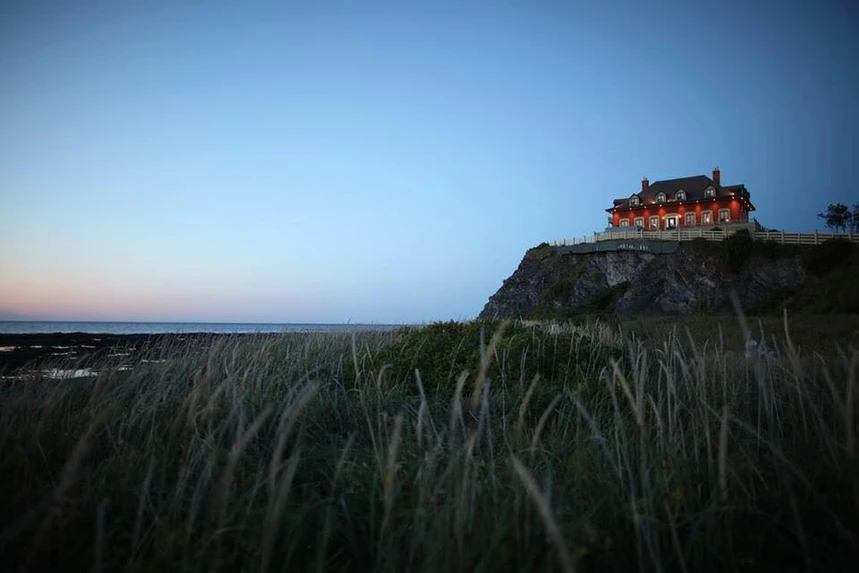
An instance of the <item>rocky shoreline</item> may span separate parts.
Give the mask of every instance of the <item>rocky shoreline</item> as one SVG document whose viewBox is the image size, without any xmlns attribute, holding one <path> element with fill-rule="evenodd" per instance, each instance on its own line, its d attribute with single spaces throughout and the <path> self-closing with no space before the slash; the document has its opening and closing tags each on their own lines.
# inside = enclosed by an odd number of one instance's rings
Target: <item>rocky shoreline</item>
<svg viewBox="0 0 859 573">
<path fill-rule="evenodd" d="M 169 346 L 165 343 L 184 341 L 191 338 L 209 338 L 219 336 L 237 336 L 233 334 L 132 334 L 125 335 L 80 333 L 47 333 L 45 334 L 0 334 L 0 374 L 14 372 L 26 366 L 48 364 L 56 368 L 71 367 L 108 357 L 137 354 L 144 349 L 158 345 Z"/>
</svg>

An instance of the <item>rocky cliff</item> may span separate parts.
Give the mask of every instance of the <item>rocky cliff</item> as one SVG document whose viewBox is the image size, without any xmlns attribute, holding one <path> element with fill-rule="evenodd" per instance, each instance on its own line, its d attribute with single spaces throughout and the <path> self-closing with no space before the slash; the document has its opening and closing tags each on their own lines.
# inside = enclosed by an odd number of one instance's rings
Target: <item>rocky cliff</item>
<svg viewBox="0 0 859 573">
<path fill-rule="evenodd" d="M 528 251 L 517 269 L 490 298 L 478 318 L 563 318 L 579 314 L 610 313 L 622 316 L 642 314 L 683 314 L 727 311 L 731 310 L 730 293 L 735 289 L 744 308 L 750 312 L 778 311 L 793 301 L 809 301 L 811 296 L 823 291 L 842 290 L 832 295 L 842 302 L 849 293 L 842 284 L 851 274 L 844 275 L 844 267 L 859 268 L 851 244 L 841 241 L 834 245 L 803 248 L 757 243 L 746 237 L 719 243 L 696 241 L 681 244 L 673 253 L 661 254 L 633 251 L 570 253 L 562 247 L 542 245 Z M 833 310 L 855 312 L 856 308 L 829 308 L 816 299 L 816 312 Z M 855 306 L 856 295 L 852 295 L 846 305 Z"/>
</svg>

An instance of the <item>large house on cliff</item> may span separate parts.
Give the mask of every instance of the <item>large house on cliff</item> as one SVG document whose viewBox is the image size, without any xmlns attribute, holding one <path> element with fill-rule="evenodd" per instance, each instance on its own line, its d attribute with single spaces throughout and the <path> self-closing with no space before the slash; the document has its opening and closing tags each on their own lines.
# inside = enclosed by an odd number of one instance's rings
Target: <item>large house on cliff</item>
<svg viewBox="0 0 859 573">
<path fill-rule="evenodd" d="M 712 173 L 712 178 L 703 175 L 651 182 L 645 177 L 641 183 L 641 191 L 625 198 L 614 200 L 612 208 L 605 210 L 612 215 L 609 220 L 610 228 L 621 227 L 635 227 L 647 230 L 670 230 L 684 227 L 725 225 L 735 223 L 749 223 L 749 212 L 756 210 L 750 200 L 750 195 L 744 184 L 730 185 L 721 185 L 720 171 L 717 167 Z"/>
</svg>

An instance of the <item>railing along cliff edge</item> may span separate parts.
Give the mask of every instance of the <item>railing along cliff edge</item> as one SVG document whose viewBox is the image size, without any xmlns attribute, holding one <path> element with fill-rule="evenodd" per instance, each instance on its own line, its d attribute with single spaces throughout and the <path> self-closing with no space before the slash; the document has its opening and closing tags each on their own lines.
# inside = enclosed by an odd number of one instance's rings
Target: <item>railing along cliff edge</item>
<svg viewBox="0 0 859 573">
<path fill-rule="evenodd" d="M 591 236 L 584 236 L 550 241 L 549 244 L 555 246 L 565 246 L 586 243 L 591 243 L 608 240 L 651 240 L 688 241 L 700 238 L 713 241 L 720 241 L 742 229 L 748 230 L 755 240 L 764 241 L 773 241 L 785 244 L 799 244 L 816 245 L 833 238 L 839 238 L 859 243 L 859 235 L 851 233 L 825 233 L 817 232 L 807 233 L 776 231 L 762 231 L 742 227 L 733 229 L 729 228 L 716 230 L 700 228 L 652 231 L 640 229 L 595 233 Z"/>
</svg>

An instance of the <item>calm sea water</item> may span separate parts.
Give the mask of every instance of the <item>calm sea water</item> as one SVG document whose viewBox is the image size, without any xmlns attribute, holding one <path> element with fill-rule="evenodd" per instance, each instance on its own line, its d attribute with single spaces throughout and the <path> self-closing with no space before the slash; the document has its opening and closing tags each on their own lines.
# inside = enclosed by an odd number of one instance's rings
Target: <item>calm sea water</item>
<svg viewBox="0 0 859 573">
<path fill-rule="evenodd" d="M 198 323 L 176 322 L 57 322 L 16 321 L 0 321 L 0 333 L 11 334 L 75 333 L 110 334 L 218 333 L 267 333 L 290 332 L 352 332 L 374 330 L 392 330 L 402 325 L 364 324 L 297 324 L 253 323 Z"/>
</svg>

